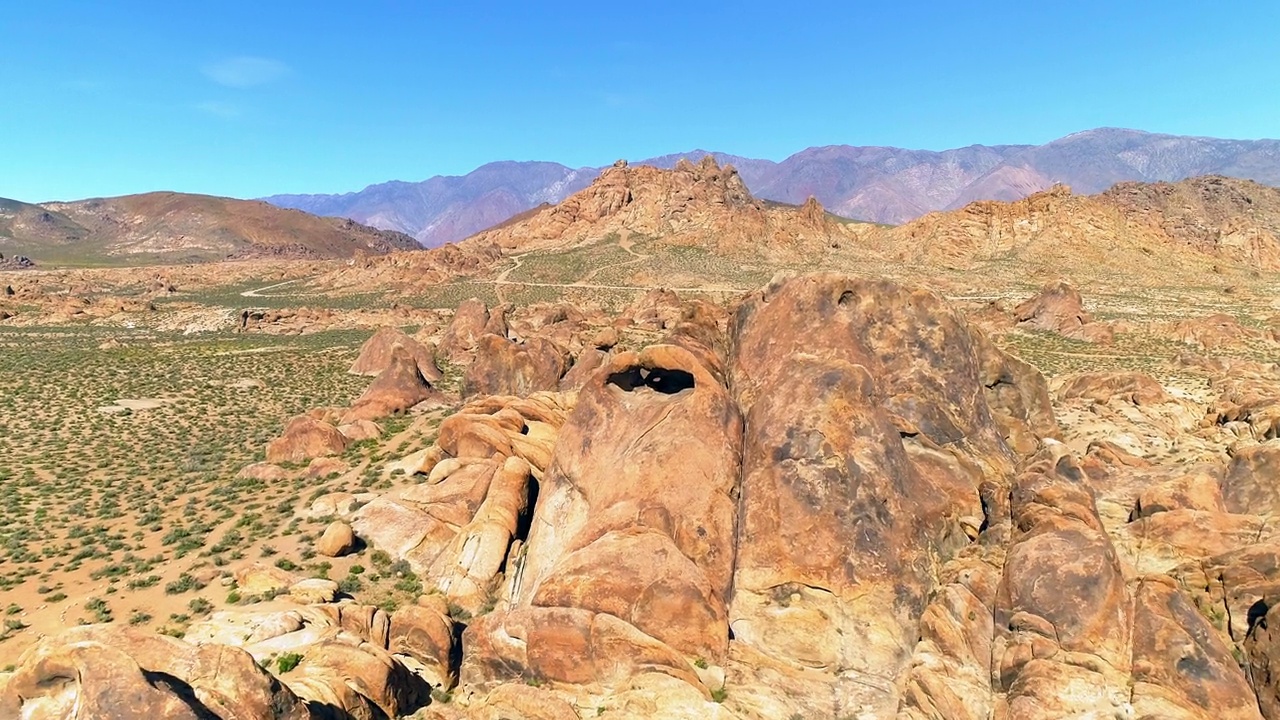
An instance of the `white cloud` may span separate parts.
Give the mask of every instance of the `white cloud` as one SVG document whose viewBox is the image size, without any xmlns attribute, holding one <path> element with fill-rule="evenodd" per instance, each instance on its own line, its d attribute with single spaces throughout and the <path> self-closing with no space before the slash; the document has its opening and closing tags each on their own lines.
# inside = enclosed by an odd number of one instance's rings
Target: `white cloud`
<svg viewBox="0 0 1280 720">
<path fill-rule="evenodd" d="M 226 119 L 230 119 L 239 117 L 243 114 L 241 108 L 234 104 L 221 101 L 203 101 L 195 105 L 196 109 L 207 114 Z"/>
<path fill-rule="evenodd" d="M 228 87 L 245 88 L 272 83 L 288 75 L 292 71 L 286 64 L 274 59 L 249 56 L 237 56 L 204 65 L 201 69 L 204 75 L 214 82 Z"/>
</svg>

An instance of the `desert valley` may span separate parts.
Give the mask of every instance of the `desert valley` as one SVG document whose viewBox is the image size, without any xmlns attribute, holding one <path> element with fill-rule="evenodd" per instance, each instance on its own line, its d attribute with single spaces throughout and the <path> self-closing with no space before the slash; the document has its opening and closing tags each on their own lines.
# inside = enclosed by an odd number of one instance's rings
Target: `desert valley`
<svg viewBox="0 0 1280 720">
<path fill-rule="evenodd" d="M 1280 718 L 1280 550 L 1280 365 L 1280 189 L 1251 180 L 1202 174 L 1171 182 L 1119 182 L 1078 192 L 1059 184 L 888 223 L 852 220 L 809 199 L 761 200 L 733 166 L 703 155 L 656 165 L 618 162 L 554 204 L 533 204 L 459 241 L 425 250 L 407 233 L 255 202 L 168 193 L 76 202 L 0 204 L 0 608 L 0 717 L 9 718 L 964 718 Z"/>
</svg>

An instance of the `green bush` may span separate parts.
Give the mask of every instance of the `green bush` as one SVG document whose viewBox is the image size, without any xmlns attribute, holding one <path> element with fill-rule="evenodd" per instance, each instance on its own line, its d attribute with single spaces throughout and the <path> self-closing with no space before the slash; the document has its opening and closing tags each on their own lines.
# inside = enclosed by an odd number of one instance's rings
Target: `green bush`
<svg viewBox="0 0 1280 720">
<path fill-rule="evenodd" d="M 281 655 L 276 659 L 276 663 L 278 671 L 283 674 L 288 672 L 295 668 L 300 662 L 303 656 L 298 653 L 289 652 Z"/>
</svg>

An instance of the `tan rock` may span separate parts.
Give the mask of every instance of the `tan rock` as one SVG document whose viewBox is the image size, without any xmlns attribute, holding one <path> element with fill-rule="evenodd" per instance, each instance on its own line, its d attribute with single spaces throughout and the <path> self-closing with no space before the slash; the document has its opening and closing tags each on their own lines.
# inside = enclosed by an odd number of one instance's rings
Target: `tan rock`
<svg viewBox="0 0 1280 720">
<path fill-rule="evenodd" d="M 993 669 L 1006 696 L 1009 716 L 1030 718 L 1114 716 L 1128 703 L 1133 611 L 1120 562 L 1095 510 L 1092 492 L 1080 480 L 1082 473 L 1073 459 L 1059 446 L 1045 451 L 1017 480 L 1012 493 L 1012 535 L 995 604 L 996 636 L 993 651 Z"/>
<path fill-rule="evenodd" d="M 318 554 L 328 557 L 339 557 L 352 551 L 356 546 L 356 538 L 351 526 L 345 522 L 338 520 L 330 523 L 315 544 L 315 549 Z"/>
<path fill-rule="evenodd" d="M 1080 398 L 1106 403 L 1116 400 L 1137 405 L 1156 405 L 1176 401 L 1158 381 L 1146 373 L 1134 372 L 1089 372 L 1071 376 L 1063 382 L 1058 391 L 1059 397 L 1065 400 Z"/>
<path fill-rule="evenodd" d="M 1280 514 L 1280 441 L 1273 441 L 1262 444 L 1241 448 L 1236 451 L 1221 481 L 1223 502 L 1227 510 L 1231 512 L 1270 516 Z"/>
<path fill-rule="evenodd" d="M 899 705 L 895 682 L 919 636 L 918 621 L 934 583 L 925 558 L 934 552 L 949 553 L 969 542 L 967 528 L 984 515 L 978 489 L 985 476 L 998 482 L 1013 470 L 1014 457 L 995 421 L 984 391 L 983 354 L 995 350 L 978 342 L 959 315 L 934 294 L 889 283 L 818 274 L 781 282 L 753 295 L 738 309 L 730 372 L 739 402 L 746 412 L 741 511 L 731 619 L 735 640 L 790 666 L 822 670 L 831 693 L 839 675 L 853 674 L 860 682 L 840 687 L 837 715 L 860 709 L 884 717 Z M 768 685 L 752 688 L 753 702 L 785 705 L 787 689 Z M 1004 375 L 1019 404 L 1024 394 L 1014 389 L 1015 375 Z"/>
<path fill-rule="evenodd" d="M 350 465 L 346 462 L 339 458 L 329 457 L 322 457 L 311 460 L 308 464 L 305 473 L 306 477 L 313 479 L 321 479 L 342 474 L 350 470 Z"/>
<path fill-rule="evenodd" d="M 1247 666 L 1253 681 L 1260 716 L 1269 720 L 1280 718 L 1280 644 L 1277 637 L 1280 633 L 1280 611 L 1275 610 L 1280 604 L 1265 608 L 1251 609 L 1251 628 L 1244 644 L 1247 651 Z M 1247 693 L 1240 693 L 1235 703 L 1242 704 L 1249 702 L 1251 696 Z M 1240 717 L 1249 717 L 1241 713 Z"/>
<path fill-rule="evenodd" d="M 393 346 L 391 354 L 391 361 L 342 417 L 341 424 L 350 424 L 362 420 L 374 421 L 395 414 L 404 412 L 421 403 L 444 404 L 443 397 L 422 374 L 414 357 L 402 346 Z"/>
<path fill-rule="evenodd" d="M 247 566 L 237 569 L 234 573 L 236 587 L 243 595 L 270 595 L 287 589 L 298 580 L 292 573 L 273 566 L 260 563 L 253 563 Z"/>
<path fill-rule="evenodd" d="M 468 367 L 462 380 L 462 392 L 465 398 L 480 394 L 491 395 L 510 395 L 525 396 L 538 391 L 556 390 L 566 369 L 565 352 L 552 342 L 539 337 L 533 337 L 521 342 L 511 341 L 497 335 L 487 334 L 478 339 L 475 359 Z"/>
<path fill-rule="evenodd" d="M 524 684 L 505 684 L 498 686 L 478 703 L 476 709 L 468 716 L 468 720 L 503 720 L 507 718 L 520 718 L 524 720 L 578 720 L 579 715 L 570 704 L 546 689 L 532 687 Z"/>
<path fill-rule="evenodd" d="M 689 351 L 673 346 L 652 346 L 641 352 L 620 354 L 580 392 L 573 414 L 561 430 L 553 460 L 542 483 L 528 544 L 512 573 L 514 610 L 484 616 L 466 631 L 474 649 L 465 664 L 478 680 L 493 681 L 527 672 L 536 677 L 565 682 L 619 683 L 643 666 L 702 686 L 680 653 L 715 659 L 725 654 L 728 632 L 725 602 L 730 584 L 736 474 L 741 420 L 723 385 Z M 677 468 L 681 477 L 698 477 L 698 483 L 671 479 Z M 682 461 L 677 467 L 669 460 L 678 454 Z M 513 646 L 526 637 L 528 648 Z"/>
<path fill-rule="evenodd" d="M 529 510 L 531 469 L 527 461 L 515 456 L 507 458 L 495 474 L 483 501 L 468 524 L 461 528 L 449 547 L 445 548 L 433 563 L 428 575 L 435 587 L 458 606 L 475 615 L 493 608 L 501 571 L 507 561 L 509 549 L 522 520 Z"/>
<path fill-rule="evenodd" d="M 78 627 L 41 640 L 17 658 L 17 669 L 0 693 L 0 718 L 100 718 L 107 720 L 142 718 L 268 718 L 278 720 L 307 720 L 313 716 L 296 695 L 255 664 L 253 658 L 242 650 L 216 645 L 196 646 L 154 633 L 126 627 L 96 625 Z"/>
<path fill-rule="evenodd" d="M 390 617 L 388 649 L 391 653 L 408 656 L 418 663 L 418 672 L 434 685 L 447 688 L 452 686 L 457 679 L 453 677 L 452 656 L 454 649 L 454 624 L 448 613 L 448 606 L 443 596 L 437 594 L 421 596 L 416 604 L 400 607 Z"/>
<path fill-rule="evenodd" d="M 338 594 L 338 584 L 334 581 L 322 578 L 308 578 L 292 584 L 288 589 L 290 597 L 301 604 L 316 604 L 333 602 Z"/>
<path fill-rule="evenodd" d="M 337 428 L 342 434 L 354 442 L 380 438 L 382 434 L 382 428 L 375 423 L 369 420 L 358 420 L 352 423 L 340 425 Z"/>
<path fill-rule="evenodd" d="M 471 298 L 459 305 L 451 321 L 443 332 L 438 351 L 455 363 L 468 358 L 471 352 L 475 350 L 479 338 L 484 334 L 490 318 L 490 313 L 484 302 L 476 298 Z"/>
<path fill-rule="evenodd" d="M 381 647 L 348 635 L 340 635 L 335 638 L 323 641 L 308 648 L 299 665 L 282 679 L 299 696 L 314 704 L 330 707 L 358 719 L 366 718 L 399 717 L 426 699 L 430 691 L 427 685 Z"/>
<path fill-rule="evenodd" d="M 237 478 L 254 479 L 269 482 L 279 481 L 288 478 L 289 474 L 287 470 L 274 464 L 263 462 L 248 465 L 241 469 L 237 474 Z"/>
<path fill-rule="evenodd" d="M 1080 293 L 1075 288 L 1063 281 L 1056 281 L 1046 285 L 1035 295 L 1017 306 L 1014 310 L 1014 318 L 1018 325 L 1070 335 L 1078 333 L 1082 327 L 1092 322 L 1092 318 L 1083 308 L 1083 303 Z"/>
<path fill-rule="evenodd" d="M 260 611 L 215 611 L 208 618 L 191 623 L 183 637 L 184 641 L 197 645 L 214 644 L 243 647 L 293 633 L 303 629 L 304 625 L 303 615 L 297 610 L 264 612 Z"/>
<path fill-rule="evenodd" d="M 360 375 L 376 376 L 392 364 L 392 349 L 397 345 L 402 346 L 408 354 L 413 357 L 422 376 L 430 382 L 437 382 L 443 375 L 435 363 L 434 348 L 424 345 L 397 328 L 384 326 L 379 328 L 370 339 L 363 344 L 356 360 L 350 368 L 349 373 Z"/>
<path fill-rule="evenodd" d="M 339 492 L 337 493 L 328 493 L 316 499 L 309 510 L 309 515 L 314 518 L 319 517 L 326 517 L 334 515 L 346 515 L 353 511 L 361 502 L 354 494 Z"/>
<path fill-rule="evenodd" d="M 1133 667 L 1132 703 L 1135 717 L 1185 718 L 1189 720 L 1260 720 L 1259 705 L 1244 673 L 1233 657 L 1230 649 L 1218 636 L 1172 579 L 1166 576 L 1156 576 L 1140 581 L 1134 596 Z"/>
<path fill-rule="evenodd" d="M 323 456 L 341 454 L 346 448 L 350 441 L 330 424 L 304 416 L 298 416 L 289 421 L 280 437 L 268 443 L 266 451 L 267 461 L 272 463 L 287 462 L 300 462 Z"/>
</svg>

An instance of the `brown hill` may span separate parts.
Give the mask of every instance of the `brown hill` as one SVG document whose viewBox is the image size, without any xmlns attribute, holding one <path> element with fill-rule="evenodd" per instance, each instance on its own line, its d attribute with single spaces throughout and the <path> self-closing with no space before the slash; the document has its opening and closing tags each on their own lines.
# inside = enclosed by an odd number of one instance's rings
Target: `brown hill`
<svg viewBox="0 0 1280 720">
<path fill-rule="evenodd" d="M 814 199 L 799 207 L 766 202 L 753 197 L 732 165 L 721 166 L 709 155 L 696 165 L 682 160 L 670 171 L 648 166 L 630 166 L 624 160 L 605 170 L 590 186 L 555 205 L 537 209 L 518 220 L 507 222 L 471 237 L 466 243 L 495 244 L 507 253 L 574 246 L 594 241 L 611 234 L 645 236 L 672 245 L 703 245 L 723 254 L 760 253 L 771 256 L 785 256 L 816 247 L 839 246 L 839 240 L 849 235 L 844 224 L 826 213 Z"/>
<path fill-rule="evenodd" d="M 1128 216 L 1159 227 L 1169 238 L 1207 253 L 1220 255 L 1254 266 L 1270 269 L 1280 268 L 1280 189 L 1245 180 L 1216 176 L 1205 176 L 1174 183 L 1119 183 L 1098 197 L 1119 208 Z"/>
<path fill-rule="evenodd" d="M 962 267 L 991 262 L 1020 261 L 1061 269 L 1086 268 L 1134 275 L 1155 274 L 1170 277 L 1184 273 L 1203 273 L 1228 264 L 1255 269 L 1280 269 L 1280 191 L 1253 182 L 1211 176 L 1170 183 L 1124 183 L 1096 196 L 1075 195 L 1063 184 L 1014 202 L 980 201 L 954 211 L 932 213 L 900 227 L 888 229 L 869 238 L 869 245 L 891 260 Z"/>
<path fill-rule="evenodd" d="M 13 202 L 0 203 L 0 251 L 28 255 L 38 262 L 56 264 L 146 264 L 160 262 L 195 262 L 252 257 L 348 258 L 360 253 L 384 254 L 394 250 L 418 248 L 416 241 L 404 234 L 373 229 L 345 219 L 319 217 L 299 211 L 281 209 L 263 202 L 168 192 L 36 205 Z"/>
</svg>

